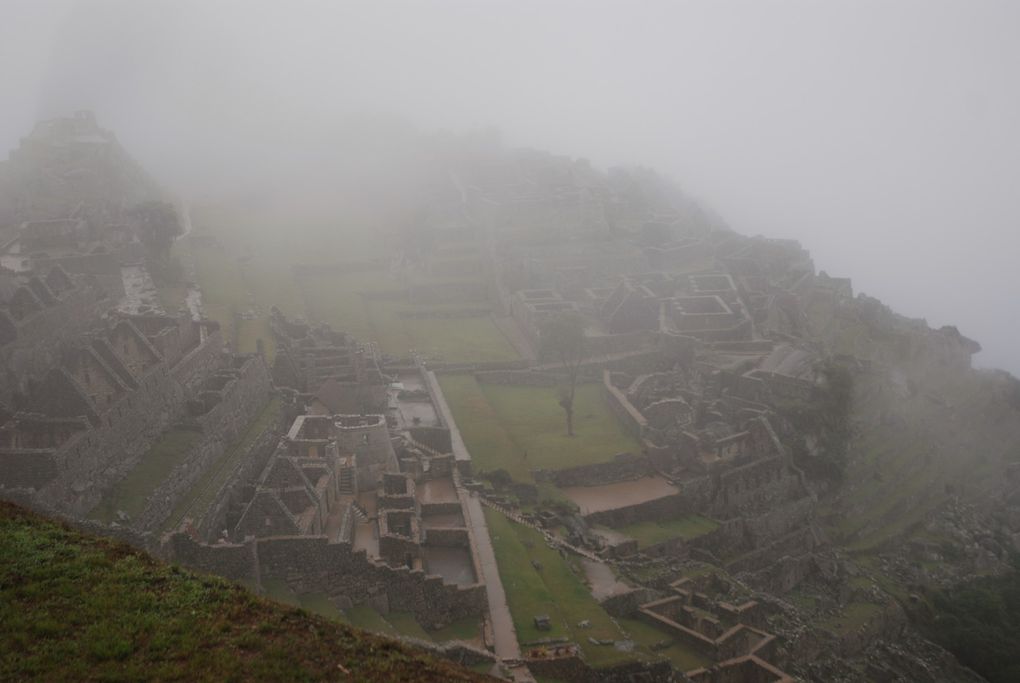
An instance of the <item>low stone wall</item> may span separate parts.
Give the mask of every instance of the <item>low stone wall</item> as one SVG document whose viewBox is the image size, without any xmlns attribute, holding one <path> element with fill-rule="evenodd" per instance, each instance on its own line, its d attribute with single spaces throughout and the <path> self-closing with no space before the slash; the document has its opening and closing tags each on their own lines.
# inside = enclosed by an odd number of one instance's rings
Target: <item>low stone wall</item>
<svg viewBox="0 0 1020 683">
<path fill-rule="evenodd" d="M 436 527 L 424 530 L 424 546 L 447 547 L 470 548 L 470 541 L 467 529 L 462 527 Z"/>
<path fill-rule="evenodd" d="M 753 511 L 773 509 L 779 503 L 797 498 L 802 494 L 803 485 L 794 472 L 788 468 L 784 458 L 777 456 L 755 460 L 746 465 L 721 473 L 716 495 L 712 505 L 712 513 L 726 517 L 736 514 L 746 514 Z"/>
<path fill-rule="evenodd" d="M 344 598 L 352 604 L 358 604 L 371 599 L 376 606 L 412 611 L 423 627 L 440 628 L 460 618 L 481 615 L 487 607 L 484 584 L 476 584 L 463 587 L 444 583 L 440 577 L 427 575 L 421 571 L 390 567 L 369 561 L 363 551 L 353 551 L 347 543 L 328 544 L 324 537 L 271 538 L 258 542 L 259 571 L 262 579 L 273 578 L 284 580 L 297 593 L 324 593 L 333 600 Z"/>
<path fill-rule="evenodd" d="M 668 557 L 676 559 L 685 559 L 689 554 L 689 541 L 682 537 L 675 537 L 659 543 L 647 546 L 640 551 L 645 556 L 652 558 Z"/>
<path fill-rule="evenodd" d="M 536 480 L 549 481 L 561 488 L 580 486 L 597 486 L 641 478 L 652 473 L 652 469 L 647 457 L 638 454 L 622 453 L 607 462 L 590 464 L 559 470 L 539 470 L 532 472 Z"/>
<path fill-rule="evenodd" d="M 649 588 L 639 588 L 627 592 L 611 596 L 601 601 L 600 604 L 607 613 L 617 618 L 630 616 L 637 612 L 640 606 L 663 597 L 663 593 Z"/>
<path fill-rule="evenodd" d="M 694 512 L 689 503 L 680 493 L 629 506 L 596 512 L 586 515 L 585 520 L 590 524 L 601 524 L 612 528 L 616 528 L 641 522 L 668 519 L 673 519 Z"/>
<path fill-rule="evenodd" d="M 766 545 L 756 547 L 752 550 L 727 564 L 727 570 L 734 573 L 739 572 L 753 572 L 763 567 L 767 567 L 786 556 L 800 556 L 812 550 L 817 544 L 817 540 L 810 528 L 806 527 L 791 532 Z"/>
<path fill-rule="evenodd" d="M 439 502 L 422 503 L 420 506 L 421 517 L 426 517 L 434 515 L 442 515 L 459 513 L 463 510 L 460 501 L 443 501 Z"/>
<path fill-rule="evenodd" d="M 536 676 L 569 683 L 630 683 L 634 681 L 646 681 L 650 683 L 671 683 L 677 680 L 673 669 L 669 661 L 647 662 L 634 661 L 597 669 L 592 668 L 579 655 L 565 657 L 531 658 L 526 660 L 527 668 Z M 613 645 L 606 645 L 607 649 Z"/>
<path fill-rule="evenodd" d="M 505 371 L 483 371 L 474 373 L 474 377 L 479 383 L 516 386 L 528 386 L 551 387 L 556 386 L 562 381 L 561 376 L 553 372 L 519 371 L 503 370 Z"/>
<path fill-rule="evenodd" d="M 192 520 L 192 524 L 198 531 L 200 537 L 209 540 L 214 540 L 227 525 L 227 515 L 232 504 L 242 499 L 241 487 L 253 485 L 254 481 L 262 472 L 280 440 L 282 429 L 279 424 L 269 424 L 255 440 L 246 453 L 242 455 L 236 469 L 228 477 L 217 493 L 213 503 L 200 519 Z"/>
<path fill-rule="evenodd" d="M 712 489 L 712 481 L 708 476 L 674 483 L 680 491 L 675 494 L 629 506 L 596 512 L 584 516 L 588 524 L 601 524 L 614 528 L 641 522 L 668 519 L 675 519 L 681 516 L 705 511 L 711 499 Z"/>
<path fill-rule="evenodd" d="M 268 369 L 260 356 L 251 356 L 240 369 L 241 373 L 228 387 L 221 401 L 208 413 L 200 418 L 202 437 L 182 464 L 175 468 L 151 495 L 144 511 L 131 524 L 137 528 L 150 530 L 156 528 L 164 522 L 181 499 L 229 449 L 269 401 L 271 388 Z"/>
<path fill-rule="evenodd" d="M 438 453 L 450 453 L 452 448 L 449 429 L 438 427 L 412 427 L 409 432 L 413 440 L 429 448 Z"/>
<path fill-rule="evenodd" d="M 506 361 L 483 361 L 471 363 L 457 362 L 428 362 L 428 369 L 432 371 L 439 371 L 453 373 L 463 372 L 468 373 L 483 371 L 512 370 L 523 370 L 528 368 L 531 364 L 529 360 L 525 359 L 520 360 Z"/>
<path fill-rule="evenodd" d="M 217 328 L 209 332 L 204 342 L 183 357 L 171 370 L 171 374 L 176 381 L 182 385 L 188 394 L 197 391 L 204 380 L 214 370 L 222 365 L 223 348 L 224 344 L 221 330 Z"/>
<path fill-rule="evenodd" d="M 659 345 L 659 331 L 638 331 L 614 334 L 585 335 L 585 353 L 591 356 L 597 356 L 649 349 Z"/>
<path fill-rule="evenodd" d="M 492 311 L 488 308 L 464 308 L 458 309 L 422 310 L 401 311 L 397 313 L 398 317 L 406 319 L 439 319 L 462 318 L 485 317 L 489 316 Z"/>
<path fill-rule="evenodd" d="M 484 583 L 461 586 L 445 583 L 441 577 L 428 575 L 423 571 L 392 567 L 371 561 L 364 551 L 355 551 L 349 543 L 329 543 L 324 536 L 279 537 L 257 540 L 251 538 L 240 544 L 200 544 L 185 533 L 175 533 L 164 543 L 164 553 L 167 558 L 190 567 L 235 579 L 259 582 L 270 579 L 283 581 L 298 594 L 323 593 L 340 608 L 369 602 L 384 613 L 392 609 L 412 611 L 419 622 L 427 628 L 441 628 L 458 619 L 481 616 L 487 609 Z"/>
<path fill-rule="evenodd" d="M 168 370 L 163 364 L 152 367 L 140 380 L 138 388 L 124 397 L 108 411 L 103 423 L 87 431 L 71 450 L 59 453 L 63 460 L 59 475 L 38 492 L 41 502 L 76 516 L 83 516 L 98 503 L 104 492 L 127 473 L 170 424 L 183 408 L 185 399 L 183 388 L 168 375 Z"/>
<path fill-rule="evenodd" d="M 161 551 L 165 559 L 185 565 L 191 569 L 219 575 L 232 580 L 253 582 L 257 584 L 260 580 L 255 542 L 250 542 L 239 544 L 220 543 L 215 545 L 200 544 L 185 533 L 175 533 L 168 537 Z"/>
</svg>

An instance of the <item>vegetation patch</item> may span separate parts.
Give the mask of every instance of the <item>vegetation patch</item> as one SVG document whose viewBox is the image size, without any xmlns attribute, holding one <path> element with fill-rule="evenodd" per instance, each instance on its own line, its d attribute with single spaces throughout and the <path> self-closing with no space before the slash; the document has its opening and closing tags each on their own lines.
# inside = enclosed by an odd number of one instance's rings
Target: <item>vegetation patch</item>
<svg viewBox="0 0 1020 683">
<path fill-rule="evenodd" d="M 303 275 L 302 285 L 308 312 L 314 318 L 328 323 L 335 329 L 350 333 L 362 341 L 375 341 L 384 353 L 400 357 L 413 351 L 438 360 L 472 363 L 517 360 L 518 354 L 489 315 L 473 316 L 456 315 L 465 308 L 489 308 L 486 302 L 466 303 L 417 304 L 407 301 L 408 288 L 385 268 L 338 271 L 321 271 Z M 478 288 L 484 288 L 484 283 L 478 282 Z M 412 317 L 405 315 L 412 312 L 418 314 Z"/>
<path fill-rule="evenodd" d="M 214 501 L 218 492 L 236 468 L 240 460 L 249 450 L 262 433 L 275 422 L 279 421 L 282 407 L 280 398 L 273 398 L 262 409 L 245 431 L 221 457 L 180 500 L 164 524 L 163 531 L 168 531 L 177 527 L 184 518 L 189 515 L 194 519 L 201 519 Z"/>
<path fill-rule="evenodd" d="M 710 533 L 719 527 L 718 522 L 700 515 L 687 515 L 678 519 L 643 522 L 614 529 L 613 531 L 627 536 L 637 541 L 640 549 L 676 538 L 692 539 Z"/>
<path fill-rule="evenodd" d="M 845 606 L 838 614 L 821 621 L 819 625 L 840 634 L 849 633 L 863 626 L 877 616 L 881 614 L 884 609 L 882 605 L 866 602 L 854 602 Z"/>
<path fill-rule="evenodd" d="M 0 503 L 0 680 L 81 681 L 481 681 L 484 677 L 415 649 L 297 609 L 275 604 L 221 578 L 199 575 L 161 562 L 118 542 L 85 536 L 59 523 L 47 520 L 10 504 Z"/>
<path fill-rule="evenodd" d="M 574 437 L 568 436 L 556 389 L 552 387 L 513 386 L 478 383 L 471 375 L 442 375 L 439 379 L 445 396 L 478 471 L 506 470 L 517 481 L 532 482 L 531 469 L 559 469 L 607 461 L 620 452 L 639 452 L 640 444 L 623 427 L 607 407 L 598 384 L 578 385 L 574 405 Z"/>
<path fill-rule="evenodd" d="M 501 578 L 519 641 L 525 643 L 552 637 L 565 637 L 579 644 L 587 662 L 597 667 L 635 658 L 632 654 L 619 651 L 611 645 L 594 645 L 588 639 L 623 641 L 624 636 L 620 629 L 592 596 L 587 586 L 558 551 L 547 546 L 543 537 L 535 530 L 512 522 L 499 513 L 486 507 L 485 514 Z M 541 615 L 550 616 L 551 630 L 538 630 L 533 618 Z M 578 625 L 584 621 L 590 622 L 590 628 L 583 628 Z"/>
<path fill-rule="evenodd" d="M 1020 661 L 1016 660 L 1020 648 L 1020 557 L 1013 557 L 1013 571 L 1003 576 L 977 578 L 947 590 L 936 592 L 933 596 L 934 613 L 930 615 L 925 624 L 925 629 L 931 638 L 950 651 L 963 663 L 993 683 L 1010 683 L 1020 680 Z"/>
<path fill-rule="evenodd" d="M 178 465 L 183 463 L 186 457 L 201 438 L 201 433 L 193 430 L 171 429 L 163 434 L 159 440 L 144 454 L 138 463 L 121 481 L 116 484 L 89 514 L 90 518 L 107 524 L 116 520 L 118 511 L 123 511 L 133 518 L 143 512 L 150 496 Z"/>
<path fill-rule="evenodd" d="M 682 671 L 688 671 L 713 664 L 712 660 L 691 647 L 673 638 L 667 633 L 641 621 L 629 618 L 619 618 L 617 622 L 626 634 L 635 644 L 635 651 L 647 659 L 664 658 L 669 659 L 673 666 Z"/>
</svg>

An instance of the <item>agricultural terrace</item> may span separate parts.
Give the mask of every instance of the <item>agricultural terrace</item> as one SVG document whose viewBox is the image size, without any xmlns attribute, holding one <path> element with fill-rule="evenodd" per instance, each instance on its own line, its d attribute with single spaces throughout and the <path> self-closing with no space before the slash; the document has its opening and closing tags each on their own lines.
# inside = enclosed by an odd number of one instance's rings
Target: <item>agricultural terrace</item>
<svg viewBox="0 0 1020 683">
<path fill-rule="evenodd" d="M 483 281 L 463 280 L 477 296 L 460 301 L 438 303 L 409 301 L 407 293 L 416 287 L 439 283 L 435 279 L 419 275 L 402 284 L 397 276 L 384 267 L 366 268 L 359 263 L 357 267 L 319 270 L 301 275 L 300 284 L 309 316 L 353 335 L 360 340 L 374 340 L 383 352 L 395 356 L 406 356 L 412 350 L 434 360 L 471 363 L 515 360 L 519 357 L 513 346 L 494 322 L 489 304 L 485 298 L 486 285 Z"/>
<path fill-rule="evenodd" d="M 471 374 L 439 375 L 440 384 L 477 471 L 504 469 L 517 481 L 532 482 L 531 469 L 559 469 L 607 461 L 621 452 L 639 452 L 640 444 L 623 427 L 606 405 L 599 384 L 583 384 L 578 387 L 575 399 L 575 437 L 567 437 L 563 412 L 557 401 L 558 395 L 555 387 L 513 386 L 479 383 Z"/>
<path fill-rule="evenodd" d="M 268 312 L 274 305 L 289 316 L 299 316 L 326 323 L 363 341 L 375 341 L 384 353 L 404 357 L 412 350 L 432 359 L 469 363 L 517 360 L 519 354 L 493 321 L 476 247 L 470 243 L 445 247 L 448 254 L 434 260 L 432 270 L 443 275 L 434 275 L 419 268 L 397 273 L 385 263 L 386 245 L 377 232 L 340 230 L 330 221 L 301 226 L 302 239 L 297 240 L 269 216 L 231 213 L 211 206 L 193 210 L 194 231 L 176 248 L 176 255 L 190 265 L 202 290 L 204 313 L 221 324 L 225 336 L 239 352 L 255 352 L 258 339 L 262 339 L 271 357 L 274 347 L 268 323 Z M 467 293 L 462 299 L 411 302 L 407 294 L 424 287 L 450 286 L 455 291 L 458 285 Z"/>
</svg>

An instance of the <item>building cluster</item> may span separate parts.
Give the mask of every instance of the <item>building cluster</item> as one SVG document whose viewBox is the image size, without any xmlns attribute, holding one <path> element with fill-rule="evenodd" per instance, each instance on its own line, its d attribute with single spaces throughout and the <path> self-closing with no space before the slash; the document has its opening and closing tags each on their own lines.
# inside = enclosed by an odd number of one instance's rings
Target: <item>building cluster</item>
<svg viewBox="0 0 1020 683">
<path fill-rule="evenodd" d="M 133 202 L 153 198 L 154 187 L 108 133 L 99 128 L 90 113 L 81 112 L 70 118 L 41 122 L 4 164 L 0 187 L 2 213 L 0 255 L 0 485 L 8 495 L 18 495 L 74 516 L 84 516 L 137 464 L 168 429 L 182 426 L 202 433 L 196 457 L 205 465 L 210 452 L 208 441 L 225 430 L 234 434 L 269 397 L 268 373 L 261 359 L 224 354 L 222 336 L 216 323 L 160 310 L 124 313 L 126 274 L 142 266 L 143 252 L 130 212 Z M 145 517 L 149 526 L 202 472 L 194 466 L 175 491 L 166 491 L 164 503 Z"/>
</svg>

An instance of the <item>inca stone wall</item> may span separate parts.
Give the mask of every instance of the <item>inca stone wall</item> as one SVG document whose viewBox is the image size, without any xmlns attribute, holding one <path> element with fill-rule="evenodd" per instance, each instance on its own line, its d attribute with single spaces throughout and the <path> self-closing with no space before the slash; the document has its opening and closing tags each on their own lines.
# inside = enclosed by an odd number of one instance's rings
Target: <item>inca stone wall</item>
<svg viewBox="0 0 1020 683">
<path fill-rule="evenodd" d="M 192 567 L 236 579 L 259 581 L 274 579 L 283 581 L 298 594 L 322 593 L 341 608 L 368 602 L 384 613 L 392 609 L 412 611 L 419 622 L 428 628 L 441 628 L 461 618 L 481 616 L 487 608 L 484 584 L 461 586 L 444 583 L 441 577 L 426 575 L 424 571 L 390 567 L 370 561 L 364 551 L 354 551 L 349 543 L 330 543 L 323 536 L 281 537 L 259 540 L 251 539 L 241 544 L 200 545 L 186 534 L 178 533 L 170 537 L 166 545 L 166 552 L 170 559 Z"/>
<path fill-rule="evenodd" d="M 0 312 L 0 328 L 6 328 L 6 332 L 0 334 L 0 339 L 6 340 L 0 347 L 0 372 L 6 372 L 6 377 L 0 377 L 0 402 L 10 405 L 14 392 L 23 392 L 29 378 L 39 379 L 51 368 L 59 364 L 59 352 L 62 345 L 93 326 L 102 314 L 114 305 L 115 301 L 100 289 L 82 284 L 74 289 L 69 290 L 60 295 L 56 304 L 46 307 L 19 321 L 12 320 L 5 312 Z"/>
<path fill-rule="evenodd" d="M 127 473 L 180 412 L 185 396 L 183 388 L 170 378 L 171 371 L 159 363 L 140 379 L 138 387 L 109 410 L 102 423 L 88 432 L 86 438 L 88 445 L 67 453 L 62 462 L 60 474 L 39 492 L 40 501 L 78 515 L 83 515 L 97 503 L 105 490 Z"/>
<path fill-rule="evenodd" d="M 280 440 L 282 429 L 280 424 L 268 424 L 241 457 L 234 472 L 230 474 L 215 496 L 214 502 L 201 519 L 194 519 L 190 521 L 197 530 L 200 537 L 212 541 L 228 526 L 227 517 L 231 506 L 243 499 L 242 487 L 251 485 L 264 469 Z"/>
<path fill-rule="evenodd" d="M 132 522 L 135 527 L 141 529 L 153 529 L 163 523 L 183 496 L 201 479 L 212 465 L 227 452 L 240 435 L 244 433 L 250 424 L 270 399 L 269 371 L 261 356 L 238 357 L 244 362 L 238 368 L 240 374 L 224 388 L 221 400 L 207 413 L 197 419 L 202 436 L 181 465 L 175 468 L 150 497 L 148 504 L 142 514 Z"/>
<path fill-rule="evenodd" d="M 533 473 L 536 480 L 549 481 L 561 488 L 581 486 L 595 486 L 636 479 L 649 475 L 653 472 L 648 458 L 640 454 L 622 453 L 607 462 L 597 463 L 558 470 L 540 470 Z"/>
</svg>

